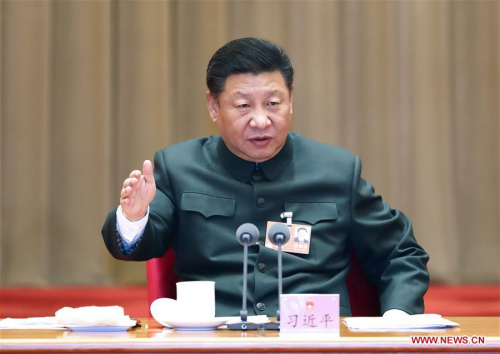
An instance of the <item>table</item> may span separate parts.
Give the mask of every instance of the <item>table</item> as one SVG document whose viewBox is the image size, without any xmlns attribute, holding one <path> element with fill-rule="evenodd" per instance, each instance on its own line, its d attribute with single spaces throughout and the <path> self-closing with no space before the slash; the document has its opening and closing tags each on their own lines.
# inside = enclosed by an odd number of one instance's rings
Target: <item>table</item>
<svg viewBox="0 0 500 354">
<path fill-rule="evenodd" d="M 394 332 L 370 333 L 350 332 L 341 321 L 340 337 L 324 339 L 284 338 L 279 336 L 279 331 L 266 331 L 261 337 L 257 331 L 236 331 L 220 330 L 208 332 L 181 332 L 165 329 L 152 319 L 141 319 L 142 326 L 122 332 L 74 332 L 62 330 L 22 330 L 6 329 L 0 330 L 0 353 L 152 353 L 175 352 L 244 352 L 248 353 L 255 352 L 293 353 L 304 352 L 422 352 L 426 351 L 439 352 L 500 352 L 500 317 L 448 317 L 461 325 L 457 328 L 430 330 L 415 332 Z M 435 344 L 412 344 L 412 338 L 434 338 Z M 470 344 L 462 344 L 466 339 Z"/>
</svg>

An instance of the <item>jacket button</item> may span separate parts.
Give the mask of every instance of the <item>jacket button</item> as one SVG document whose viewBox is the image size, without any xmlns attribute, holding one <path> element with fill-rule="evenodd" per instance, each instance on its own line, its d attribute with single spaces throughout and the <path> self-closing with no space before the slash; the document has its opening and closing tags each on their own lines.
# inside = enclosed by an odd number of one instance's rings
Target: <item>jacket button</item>
<svg viewBox="0 0 500 354">
<path fill-rule="evenodd" d="M 257 200 L 257 206 L 261 208 L 265 206 L 265 199 L 263 197 L 259 197 Z"/>
<path fill-rule="evenodd" d="M 253 176 L 254 181 L 258 181 L 257 182 L 262 180 L 262 175 L 257 173 L 256 172 Z"/>
<path fill-rule="evenodd" d="M 260 311 L 264 311 L 266 308 L 265 304 L 260 302 L 256 304 L 256 308 Z"/>
<path fill-rule="evenodd" d="M 258 269 L 261 273 L 265 273 L 267 270 L 267 268 L 265 264 L 263 263 L 259 263 L 258 265 Z"/>
</svg>

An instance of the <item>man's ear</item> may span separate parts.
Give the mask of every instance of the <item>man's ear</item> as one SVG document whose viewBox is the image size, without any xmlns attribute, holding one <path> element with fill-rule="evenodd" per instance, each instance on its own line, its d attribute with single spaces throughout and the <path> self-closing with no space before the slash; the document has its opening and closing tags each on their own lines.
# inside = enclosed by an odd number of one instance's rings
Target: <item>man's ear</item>
<svg viewBox="0 0 500 354">
<path fill-rule="evenodd" d="M 217 122 L 218 110 L 218 102 L 216 98 L 208 91 L 206 92 L 206 97 L 207 107 L 211 118 L 213 122 Z"/>
<path fill-rule="evenodd" d="M 294 94 L 290 93 L 290 114 L 294 113 L 293 112 L 293 95 Z"/>
</svg>

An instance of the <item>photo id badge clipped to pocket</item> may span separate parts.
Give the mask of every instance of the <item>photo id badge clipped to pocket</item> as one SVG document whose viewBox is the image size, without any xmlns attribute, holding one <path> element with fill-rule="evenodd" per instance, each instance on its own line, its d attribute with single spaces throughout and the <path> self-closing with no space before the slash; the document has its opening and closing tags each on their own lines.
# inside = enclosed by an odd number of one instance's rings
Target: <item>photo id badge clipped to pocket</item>
<svg viewBox="0 0 500 354">
<path fill-rule="evenodd" d="M 282 246 L 282 252 L 304 254 L 309 254 L 311 238 L 311 225 L 305 225 L 289 223 L 281 223 L 287 225 L 290 231 L 290 241 Z M 278 246 L 273 244 L 270 240 L 269 235 L 269 230 L 271 226 L 279 222 L 267 221 L 266 237 L 265 246 L 273 249 L 278 250 Z"/>
</svg>

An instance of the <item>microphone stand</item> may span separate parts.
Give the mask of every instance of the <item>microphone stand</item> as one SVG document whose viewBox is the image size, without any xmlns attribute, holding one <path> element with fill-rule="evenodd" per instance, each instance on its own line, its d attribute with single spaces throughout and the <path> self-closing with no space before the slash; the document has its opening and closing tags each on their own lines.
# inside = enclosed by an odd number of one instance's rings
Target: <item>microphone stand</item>
<svg viewBox="0 0 500 354">
<path fill-rule="evenodd" d="M 276 316 L 277 320 L 276 321 L 272 321 L 265 324 L 264 328 L 270 330 L 280 330 L 280 308 L 279 306 L 280 296 L 282 293 L 282 242 L 280 239 L 277 243 L 278 247 L 278 308 L 276 312 Z"/>
<path fill-rule="evenodd" d="M 244 248 L 244 253 L 243 276 L 243 280 L 242 303 L 242 309 L 240 312 L 240 317 L 241 321 L 234 323 L 228 323 L 226 327 L 230 330 L 259 330 L 261 326 L 257 324 L 247 321 L 248 316 L 247 311 L 247 274 L 248 260 L 247 262 L 248 254 L 248 242 L 244 242 L 243 246 Z"/>
<path fill-rule="evenodd" d="M 283 226 L 282 224 L 274 224 L 269 231 L 270 234 L 272 234 L 270 238 L 271 242 L 278 246 L 278 308 L 276 312 L 277 316 L 277 321 L 273 322 L 266 323 L 264 328 L 271 330 L 280 330 L 280 307 L 279 303 L 282 292 L 283 285 L 282 278 L 282 245 L 288 242 L 290 238 L 290 233 L 287 226 Z"/>
<path fill-rule="evenodd" d="M 279 301 L 282 294 L 282 241 L 278 242 L 278 292 L 278 301 Z M 277 314 L 277 322 L 280 323 L 280 309 L 278 305 Z"/>
<path fill-rule="evenodd" d="M 244 248 L 244 253 L 243 274 L 243 281 L 242 302 L 242 309 L 240 312 L 241 321 L 246 323 L 247 319 L 247 271 L 248 263 L 247 265 L 248 253 L 248 245 L 245 241 Z"/>
<path fill-rule="evenodd" d="M 241 237 L 238 229 L 237 234 L 239 242 L 243 245 L 244 249 L 243 274 L 243 280 L 242 303 L 242 309 L 240 312 L 240 322 L 230 323 L 227 324 L 227 328 L 230 330 L 258 330 L 262 329 L 263 325 L 250 322 L 247 321 L 248 316 L 247 311 L 247 279 L 248 257 L 248 246 L 251 241 L 252 243 L 252 236 L 249 232 L 241 233 Z M 258 238 L 258 230 L 255 228 L 257 231 L 257 236 L 253 238 L 255 242 Z"/>
</svg>

